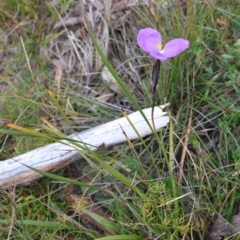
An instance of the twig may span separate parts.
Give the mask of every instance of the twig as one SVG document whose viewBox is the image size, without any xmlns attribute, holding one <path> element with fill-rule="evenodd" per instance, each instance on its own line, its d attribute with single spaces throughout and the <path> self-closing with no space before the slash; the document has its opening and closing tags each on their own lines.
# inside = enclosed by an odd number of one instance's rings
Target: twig
<svg viewBox="0 0 240 240">
<path fill-rule="evenodd" d="M 31 151 L 27 153 L 0 162 L 0 188 L 7 188 L 16 185 L 30 182 L 42 176 L 38 173 L 26 167 L 28 166 L 40 169 L 49 172 L 54 171 L 67 165 L 76 160 L 81 158 L 81 153 L 84 153 L 84 149 L 88 148 L 93 151 L 95 150 L 104 143 L 107 148 L 126 141 L 126 138 L 119 126 L 121 125 L 130 140 L 138 139 L 152 134 L 152 130 L 139 111 L 128 115 L 128 119 L 125 117 L 103 124 L 83 132 L 73 134 L 64 139 L 60 140 L 59 141 Z M 156 121 L 156 131 L 166 126 L 169 122 L 169 116 L 162 109 L 169 105 L 167 104 L 155 108 L 154 120 Z M 150 108 L 142 110 L 146 118 L 150 122 L 151 120 L 151 113 L 152 109 Z M 8 124 L 8 126 L 15 126 L 20 132 L 22 128 L 13 124 Z M 32 136 L 37 136 L 32 133 Z"/>
</svg>

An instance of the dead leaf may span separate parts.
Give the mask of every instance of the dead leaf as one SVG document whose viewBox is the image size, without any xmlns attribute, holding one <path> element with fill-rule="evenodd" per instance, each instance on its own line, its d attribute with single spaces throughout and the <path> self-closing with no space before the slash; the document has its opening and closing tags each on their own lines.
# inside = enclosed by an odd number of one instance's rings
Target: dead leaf
<svg viewBox="0 0 240 240">
<path fill-rule="evenodd" d="M 105 94 L 100 96 L 96 98 L 95 99 L 102 102 L 106 102 L 115 94 L 111 93 L 108 93 L 110 94 Z"/>
<path fill-rule="evenodd" d="M 105 89 L 101 94 L 101 95 L 95 98 L 97 100 L 102 102 L 106 102 L 113 96 L 115 95 L 108 89 Z"/>
<path fill-rule="evenodd" d="M 232 216 L 230 224 L 226 222 L 223 218 L 224 217 L 219 216 L 213 225 L 207 238 L 207 240 L 220 240 L 224 238 L 222 237 L 226 237 L 232 235 L 232 234 L 240 232 L 240 214 L 239 214 Z"/>
<path fill-rule="evenodd" d="M 55 59 L 57 58 L 51 60 L 51 64 L 52 64 L 57 68 L 63 68 L 61 69 L 66 70 L 68 68 L 66 63 L 61 59 Z"/>
<path fill-rule="evenodd" d="M 228 24 L 227 19 L 222 16 L 221 17 L 216 19 L 216 23 L 221 26 L 220 29 L 221 30 L 227 30 L 227 26 Z"/>
<path fill-rule="evenodd" d="M 104 66 L 102 72 L 102 79 L 105 84 L 107 84 L 108 87 L 113 91 L 117 93 L 121 93 L 121 89 L 119 85 L 116 80 L 106 66 Z"/>
<path fill-rule="evenodd" d="M 235 231 L 233 232 L 240 232 L 240 214 L 236 214 L 238 215 L 234 215 L 231 220 L 231 223 L 234 228 Z"/>
<path fill-rule="evenodd" d="M 207 239 L 210 240 L 223 240 L 221 239 L 225 236 L 227 236 L 232 234 L 232 229 L 229 224 L 225 222 L 222 216 L 221 218 L 220 214 L 217 219 L 213 225 L 210 231 L 209 235 Z"/>
</svg>

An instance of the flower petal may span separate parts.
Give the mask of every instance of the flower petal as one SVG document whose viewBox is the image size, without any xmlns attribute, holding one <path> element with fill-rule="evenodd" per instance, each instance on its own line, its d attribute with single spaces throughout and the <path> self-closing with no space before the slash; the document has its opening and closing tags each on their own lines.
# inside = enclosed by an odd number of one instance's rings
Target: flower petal
<svg viewBox="0 0 240 240">
<path fill-rule="evenodd" d="M 153 51 L 150 53 L 150 57 L 151 56 L 156 59 L 158 59 L 162 61 L 166 61 L 168 58 L 162 54 L 160 53 L 158 52 L 160 51 L 154 51 L 156 52 Z"/>
<path fill-rule="evenodd" d="M 169 58 L 174 57 L 178 55 L 183 51 L 189 47 L 189 41 L 184 39 L 178 38 L 171 40 L 165 44 L 165 45 L 163 49 L 160 53 L 165 57 Z"/>
<path fill-rule="evenodd" d="M 153 51 L 155 52 L 155 48 L 157 51 L 157 44 L 161 44 L 161 37 L 160 33 L 156 30 L 151 28 L 145 28 L 140 30 L 137 37 L 137 41 L 140 48 L 144 51 L 150 54 L 150 56 Z"/>
</svg>

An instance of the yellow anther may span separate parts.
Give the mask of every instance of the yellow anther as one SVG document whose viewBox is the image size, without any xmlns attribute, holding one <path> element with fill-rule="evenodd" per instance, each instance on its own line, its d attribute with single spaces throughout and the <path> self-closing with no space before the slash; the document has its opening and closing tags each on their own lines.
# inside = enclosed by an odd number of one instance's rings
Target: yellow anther
<svg viewBox="0 0 240 240">
<path fill-rule="evenodd" d="M 163 46 L 164 45 L 158 44 L 157 43 L 157 48 L 160 52 L 162 50 Z"/>
</svg>

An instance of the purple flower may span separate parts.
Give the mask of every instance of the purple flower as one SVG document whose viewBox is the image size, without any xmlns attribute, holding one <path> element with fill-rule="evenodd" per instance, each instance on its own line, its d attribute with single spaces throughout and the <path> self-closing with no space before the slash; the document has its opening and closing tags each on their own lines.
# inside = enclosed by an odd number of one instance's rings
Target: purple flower
<svg viewBox="0 0 240 240">
<path fill-rule="evenodd" d="M 150 28 L 145 28 L 140 30 L 137 37 L 137 41 L 139 46 L 143 51 L 148 53 L 154 58 L 163 61 L 167 60 L 169 58 L 174 57 L 178 55 L 183 51 L 189 47 L 189 41 L 181 38 L 178 38 L 171 40 L 165 44 L 163 48 L 162 42 L 161 35 L 157 30 Z"/>
</svg>

